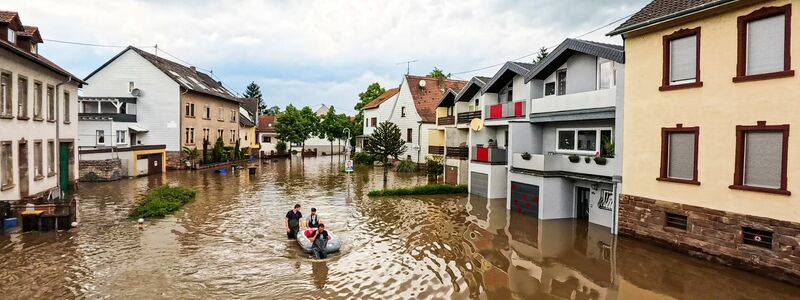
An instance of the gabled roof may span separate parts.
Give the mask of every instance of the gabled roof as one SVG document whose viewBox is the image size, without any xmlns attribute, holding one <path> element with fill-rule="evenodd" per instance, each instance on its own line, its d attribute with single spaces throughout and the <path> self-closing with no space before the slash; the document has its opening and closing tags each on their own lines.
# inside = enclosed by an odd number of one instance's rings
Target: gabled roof
<svg viewBox="0 0 800 300">
<path fill-rule="evenodd" d="M 481 91 L 485 84 L 491 80 L 491 77 L 475 76 L 469 81 L 466 85 L 458 94 L 455 99 L 456 102 L 470 101 L 474 95 Z"/>
<path fill-rule="evenodd" d="M 24 31 L 18 32 L 19 37 L 20 36 L 26 36 L 31 38 L 34 42 L 39 43 L 43 43 L 43 40 L 40 34 L 38 27 L 32 26 L 22 26 L 24 27 Z"/>
<path fill-rule="evenodd" d="M 387 90 L 382 94 L 364 106 L 362 109 L 365 110 L 377 108 L 384 102 L 389 99 L 396 95 L 399 91 L 399 88 L 393 88 Z"/>
<path fill-rule="evenodd" d="M 445 79 L 410 75 L 406 75 L 405 79 L 410 91 L 417 112 L 423 123 L 436 123 L 436 108 L 442 96 L 446 93 L 447 89 L 460 90 L 466 85 L 467 81 Z M 425 87 L 420 86 L 420 81 L 425 81 Z"/>
<path fill-rule="evenodd" d="M 258 99 L 252 98 L 241 98 L 240 101 L 240 107 L 244 108 L 250 115 L 255 116 L 257 115 L 258 105 Z"/>
<path fill-rule="evenodd" d="M 250 114 L 242 107 L 240 107 L 240 109 L 239 114 L 240 112 L 239 120 L 240 126 L 245 127 L 255 127 L 256 125 Z"/>
<path fill-rule="evenodd" d="M 258 117 L 258 119 L 257 132 L 270 133 L 276 133 L 275 128 L 276 116 L 272 115 L 262 115 Z"/>
<path fill-rule="evenodd" d="M 87 76 L 84 80 L 88 80 L 98 72 L 103 69 L 122 55 L 128 51 L 134 51 L 177 83 L 184 89 L 217 97 L 239 103 L 239 99 L 224 87 L 220 81 L 217 81 L 205 73 L 198 71 L 192 67 L 188 67 L 155 55 L 132 46 L 128 46 L 127 48 L 112 58 Z"/>
<path fill-rule="evenodd" d="M 550 75 L 565 63 L 569 57 L 576 53 L 582 53 L 611 60 L 620 63 L 624 63 L 624 47 L 619 45 L 615 45 L 575 39 L 566 39 L 538 64 L 525 76 L 526 82 L 535 79 L 543 79 Z"/>
<path fill-rule="evenodd" d="M 437 107 L 449 107 L 454 106 L 455 102 L 455 99 L 458 94 L 459 91 L 454 90 L 452 89 L 448 89 L 444 94 L 438 104 Z"/>
<path fill-rule="evenodd" d="M 654 0 L 647 5 L 624 22 L 607 35 L 614 35 L 621 34 L 640 29 L 659 23 L 667 21 L 700 11 L 712 8 L 737 1 L 738 0 Z"/>
<path fill-rule="evenodd" d="M 8 26 L 16 30 L 22 30 L 23 28 L 21 21 L 17 12 L 9 11 L 0 11 L 0 23 L 8 23 L 12 25 Z"/>
<path fill-rule="evenodd" d="M 528 63 L 516 62 L 510 61 L 505 63 L 501 69 L 493 76 L 489 82 L 487 82 L 481 90 L 481 93 L 492 92 L 496 92 L 500 90 L 503 86 L 502 85 L 512 79 L 517 75 L 521 76 L 525 76 L 530 70 L 534 68 L 534 64 Z"/>
</svg>

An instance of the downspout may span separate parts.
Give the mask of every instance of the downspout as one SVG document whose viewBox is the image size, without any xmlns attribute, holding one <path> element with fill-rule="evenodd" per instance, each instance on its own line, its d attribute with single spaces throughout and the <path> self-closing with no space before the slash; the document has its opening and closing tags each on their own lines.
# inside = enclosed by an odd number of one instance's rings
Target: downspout
<svg viewBox="0 0 800 300">
<path fill-rule="evenodd" d="M 59 118 L 61 113 L 60 111 L 59 94 L 59 87 L 68 83 L 72 82 L 73 78 L 72 76 L 68 76 L 66 81 L 57 84 L 54 92 L 58 94 L 55 95 L 55 101 L 56 127 L 56 140 L 55 144 L 56 148 L 55 155 L 54 159 L 60 159 L 60 126 L 63 121 Z M 59 199 L 62 199 L 63 195 L 61 188 L 61 181 L 60 183 L 61 175 L 61 170 L 60 164 L 56 171 L 57 182 L 56 186 L 58 190 Z"/>
<path fill-rule="evenodd" d="M 185 92 L 180 92 L 183 87 L 179 83 L 179 90 L 180 94 L 178 103 L 179 107 L 179 126 L 178 130 L 179 140 L 178 151 L 179 159 L 178 166 L 181 162 L 180 159 L 183 153 L 182 150 L 183 127 L 183 122 L 184 114 L 182 102 L 183 98 L 183 95 L 187 94 L 189 90 L 187 87 Z M 162 164 L 167 164 L 167 153 L 165 153 L 164 162 L 163 160 Z M 210 110 L 208 114 L 211 114 Z M 210 137 L 210 132 L 209 135 Z"/>
<path fill-rule="evenodd" d="M 423 124 L 423 122 L 422 121 L 418 121 L 418 135 L 417 142 L 419 146 L 419 148 L 417 151 L 417 167 L 418 171 L 420 167 L 420 159 L 422 147 L 421 138 L 421 127 Z"/>
</svg>

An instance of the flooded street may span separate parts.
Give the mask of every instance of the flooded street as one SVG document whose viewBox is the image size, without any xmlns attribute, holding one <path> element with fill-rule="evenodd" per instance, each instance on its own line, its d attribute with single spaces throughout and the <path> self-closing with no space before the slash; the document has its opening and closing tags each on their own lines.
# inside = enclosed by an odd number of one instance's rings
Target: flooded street
<svg viewBox="0 0 800 300">
<path fill-rule="evenodd" d="M 161 177 L 140 178 L 109 183 L 81 184 L 74 197 L 79 201 L 81 228 L 73 232 L 0 235 L 0 299 L 104 298 L 175 298 L 400 299 L 796 299 L 800 288 L 678 254 L 634 240 L 612 236 L 606 228 L 571 220 L 542 221 L 505 210 L 505 201 L 493 201 L 465 196 L 380 198 L 368 198 L 365 193 L 381 185 L 381 169 L 360 169 L 352 175 L 341 174 L 328 157 L 291 162 L 283 161 L 259 166 L 258 175 L 174 172 Z M 310 259 L 294 241 L 286 240 L 283 217 L 294 203 L 300 203 L 304 214 L 317 207 L 323 222 L 345 242 L 342 250 L 323 262 Z M 158 220 L 148 220 L 143 231 L 126 217 L 130 207 L 148 191 L 164 183 L 185 185 L 198 190 L 197 199 L 173 216 Z M 426 183 L 425 177 L 390 175 L 390 186 L 409 186 Z"/>
</svg>

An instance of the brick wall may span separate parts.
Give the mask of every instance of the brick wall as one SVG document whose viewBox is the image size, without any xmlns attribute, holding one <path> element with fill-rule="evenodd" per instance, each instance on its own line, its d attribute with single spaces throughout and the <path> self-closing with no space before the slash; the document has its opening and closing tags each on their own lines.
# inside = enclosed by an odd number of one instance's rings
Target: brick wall
<svg viewBox="0 0 800 300">
<path fill-rule="evenodd" d="M 79 163 L 79 181 L 86 182 L 111 181 L 119 180 L 127 176 L 127 172 L 124 170 L 120 159 L 108 159 L 106 160 L 81 160 Z"/>
<path fill-rule="evenodd" d="M 800 285 L 800 223 L 796 223 L 693 206 L 627 195 L 620 195 L 619 220 L 620 234 L 650 240 L 688 254 L 763 274 L 781 280 Z M 744 243 L 743 232 L 744 227 L 771 232 L 773 242 L 765 248 Z M 686 230 L 666 226 L 667 220 L 666 213 L 687 216 L 687 225 Z"/>
</svg>

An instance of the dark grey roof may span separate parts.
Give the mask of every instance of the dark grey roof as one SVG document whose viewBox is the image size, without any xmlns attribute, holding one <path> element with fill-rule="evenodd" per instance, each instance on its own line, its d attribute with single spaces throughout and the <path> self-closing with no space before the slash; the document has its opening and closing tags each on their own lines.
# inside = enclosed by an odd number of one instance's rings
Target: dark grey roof
<svg viewBox="0 0 800 300">
<path fill-rule="evenodd" d="M 450 107 L 454 105 L 455 103 L 455 99 L 459 92 L 452 89 L 448 89 L 447 91 L 442 97 L 437 106 L 438 107 Z"/>
<path fill-rule="evenodd" d="M 673 19 L 699 11 L 738 1 L 736 0 L 654 0 L 647 5 L 624 22 L 607 35 L 612 35 L 621 34 L 646 27 L 651 25 Z"/>
<path fill-rule="evenodd" d="M 240 106 L 250 113 L 253 117 L 257 115 L 258 105 L 258 99 L 252 98 L 240 98 L 240 102 L 241 102 Z"/>
<path fill-rule="evenodd" d="M 535 79 L 544 79 L 555 71 L 566 62 L 569 57 L 576 53 L 583 53 L 611 60 L 620 63 L 624 63 L 624 47 L 619 45 L 615 45 L 583 40 L 573 39 L 566 39 L 529 72 L 525 77 L 526 82 Z"/>
<path fill-rule="evenodd" d="M 248 117 L 240 113 L 239 119 L 240 123 L 241 126 L 246 127 L 255 127 L 256 125 L 256 124 L 248 119 Z"/>
<path fill-rule="evenodd" d="M 481 93 L 491 92 L 495 92 L 502 88 L 501 84 L 503 84 L 513 79 L 513 77 L 517 75 L 524 76 L 528 73 L 536 66 L 530 63 L 526 63 L 509 61 L 510 62 L 505 63 L 503 67 L 485 84 L 481 90 Z"/>
<path fill-rule="evenodd" d="M 470 80 L 464 88 L 456 95 L 455 100 L 457 102 L 470 101 L 473 96 L 480 91 L 487 82 L 491 80 L 491 77 L 475 76 Z"/>
<path fill-rule="evenodd" d="M 180 64 L 155 55 L 132 46 L 128 46 L 127 48 L 112 58 L 87 76 L 84 81 L 90 78 L 126 52 L 132 50 L 141 56 L 160 70 L 183 88 L 196 92 L 214 96 L 239 103 L 241 101 L 222 85 L 221 81 L 216 81 L 209 75 L 192 68 Z"/>
</svg>

